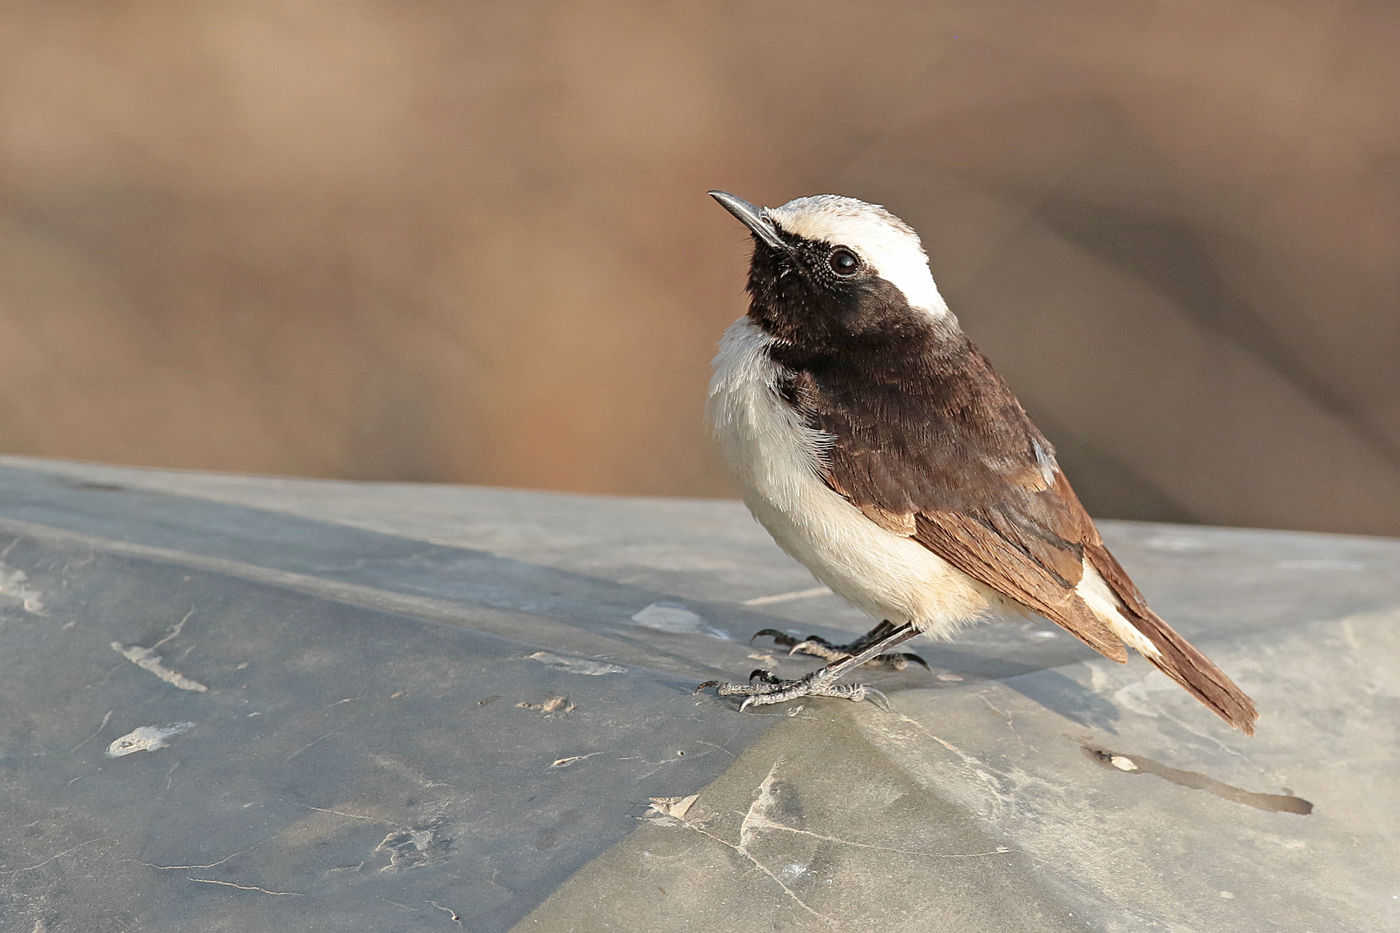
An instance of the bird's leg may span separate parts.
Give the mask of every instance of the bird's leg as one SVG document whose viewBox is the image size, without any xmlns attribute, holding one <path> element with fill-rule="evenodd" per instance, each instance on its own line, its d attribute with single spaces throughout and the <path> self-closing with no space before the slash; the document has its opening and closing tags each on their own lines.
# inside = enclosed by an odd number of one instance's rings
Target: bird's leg
<svg viewBox="0 0 1400 933">
<path fill-rule="evenodd" d="M 834 644 L 819 636 L 810 635 L 801 640 L 775 629 L 763 629 L 753 635 L 751 641 L 761 636 L 771 636 L 777 645 L 789 648 L 788 655 L 799 654 L 814 656 L 832 662 L 860 653 L 895 630 L 896 626 L 887 620 L 883 620 L 867 633 L 846 644 Z M 893 670 L 902 670 L 911 663 L 916 663 L 928 669 L 928 663 L 917 654 L 902 652 L 880 654 L 867 661 L 870 665 L 887 667 Z"/>
<path fill-rule="evenodd" d="M 695 689 L 696 694 L 707 687 L 714 687 L 719 696 L 745 696 L 740 711 L 752 705 L 767 705 L 785 702 L 802 697 L 837 697 L 858 701 L 869 698 L 885 709 L 889 704 L 881 692 L 864 684 L 841 684 L 836 682 L 845 674 L 914 636 L 918 632 L 912 624 L 906 623 L 897 627 L 891 625 L 886 635 L 876 640 L 858 653 L 843 657 L 796 680 L 783 680 L 766 670 L 754 670 L 746 684 L 715 681 L 704 682 Z"/>
</svg>

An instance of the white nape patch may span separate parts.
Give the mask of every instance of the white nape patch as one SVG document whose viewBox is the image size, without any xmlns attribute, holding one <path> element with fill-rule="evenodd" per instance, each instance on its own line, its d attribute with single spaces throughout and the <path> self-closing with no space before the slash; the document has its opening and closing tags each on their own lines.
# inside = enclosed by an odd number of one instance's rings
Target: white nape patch
<svg viewBox="0 0 1400 933">
<path fill-rule="evenodd" d="M 766 209 L 766 214 L 783 230 L 804 238 L 823 241 L 851 249 L 882 278 L 899 288 L 912 306 L 939 316 L 949 314 L 948 308 L 938 291 L 929 269 L 927 256 L 915 231 L 881 206 L 837 195 L 818 195 L 795 199 L 779 207 Z"/>
<path fill-rule="evenodd" d="M 1096 569 L 1085 559 L 1083 563 L 1083 576 L 1074 590 L 1089 607 L 1111 630 L 1123 642 L 1146 657 L 1160 658 L 1160 651 L 1148 638 L 1134 627 L 1129 619 L 1120 611 L 1117 597 Z"/>
<path fill-rule="evenodd" d="M 707 410 L 713 430 L 740 485 L 746 505 L 782 549 L 809 569 L 819 581 L 870 616 L 900 624 L 907 622 L 932 635 L 947 636 L 992 609 L 1019 616 L 1020 610 L 994 591 L 956 569 L 917 542 L 881 528 L 820 480 L 817 470 L 818 460 L 831 438 L 806 426 L 776 392 L 780 370 L 766 353 L 773 340 L 746 316 L 727 328 L 714 363 Z"/>
</svg>

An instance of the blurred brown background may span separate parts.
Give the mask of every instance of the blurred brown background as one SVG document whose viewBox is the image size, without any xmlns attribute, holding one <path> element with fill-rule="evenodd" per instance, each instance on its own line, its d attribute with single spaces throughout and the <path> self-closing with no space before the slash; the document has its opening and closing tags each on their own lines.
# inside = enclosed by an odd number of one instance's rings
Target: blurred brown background
<svg viewBox="0 0 1400 933">
<path fill-rule="evenodd" d="M 12 1 L 0 8 L 0 451 L 131 463 L 337 477 L 428 480 L 627 493 L 730 495 L 730 488 L 700 419 L 709 359 L 722 328 L 742 311 L 748 238 L 703 192 L 718 186 L 765 205 L 828 190 L 884 203 L 921 231 L 943 294 L 1052 439 L 1092 512 L 1106 516 L 1400 534 L 1400 6 L 1367 2 L 956 3 L 634 4 L 319 0 L 220 4 Z"/>
</svg>

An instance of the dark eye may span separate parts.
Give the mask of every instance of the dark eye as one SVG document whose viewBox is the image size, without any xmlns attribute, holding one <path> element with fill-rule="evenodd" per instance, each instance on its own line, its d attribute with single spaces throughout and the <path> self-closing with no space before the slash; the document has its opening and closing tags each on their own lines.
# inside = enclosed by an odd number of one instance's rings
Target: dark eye
<svg viewBox="0 0 1400 933">
<path fill-rule="evenodd" d="M 832 271 L 841 276 L 848 276 L 853 275 L 860 269 L 860 262 L 857 256 L 850 250 L 844 247 L 838 247 L 829 254 L 828 263 Z"/>
</svg>

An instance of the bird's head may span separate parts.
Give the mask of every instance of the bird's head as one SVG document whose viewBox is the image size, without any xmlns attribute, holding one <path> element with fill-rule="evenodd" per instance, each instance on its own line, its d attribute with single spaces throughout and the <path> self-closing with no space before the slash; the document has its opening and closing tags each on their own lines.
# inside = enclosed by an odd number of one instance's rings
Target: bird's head
<svg viewBox="0 0 1400 933">
<path fill-rule="evenodd" d="M 750 314 L 772 336 L 800 345 L 820 345 L 868 335 L 926 329 L 935 322 L 957 326 L 934 283 L 920 239 L 910 227 L 881 206 L 842 196 L 822 195 L 798 198 L 776 208 L 761 208 L 725 192 L 711 190 L 710 195 L 748 227 L 756 243 L 747 287 L 752 299 Z"/>
</svg>

